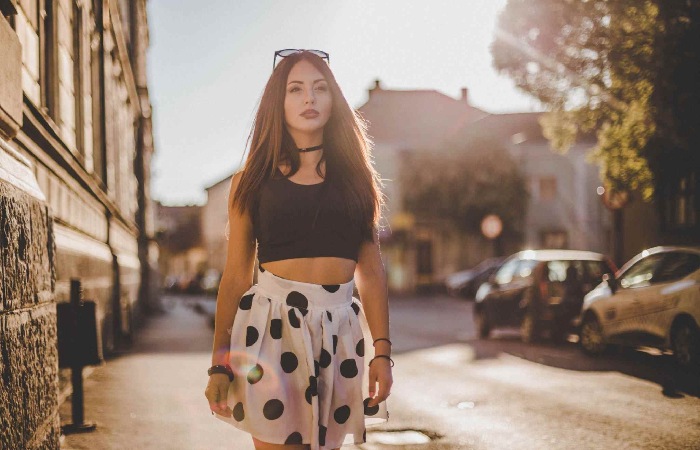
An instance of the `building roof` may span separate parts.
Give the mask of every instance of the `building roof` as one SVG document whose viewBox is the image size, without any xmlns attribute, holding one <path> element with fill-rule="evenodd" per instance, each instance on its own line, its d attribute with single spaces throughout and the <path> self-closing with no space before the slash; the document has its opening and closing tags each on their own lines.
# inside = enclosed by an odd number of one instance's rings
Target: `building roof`
<svg viewBox="0 0 700 450">
<path fill-rule="evenodd" d="M 519 144 L 526 141 L 533 142 L 545 141 L 539 121 L 542 113 L 532 112 L 526 113 L 487 114 L 471 122 L 464 124 L 445 139 L 447 143 L 456 143 L 468 141 L 469 137 L 478 134 L 482 136 L 492 136 L 500 139 L 509 140 L 514 144 Z"/>
<path fill-rule="evenodd" d="M 465 94 L 463 99 L 456 99 L 434 90 L 390 90 L 382 89 L 377 82 L 377 87 L 370 90 L 370 99 L 358 109 L 361 114 L 369 123 L 369 134 L 375 142 L 387 142 L 400 146 L 429 149 L 438 146 L 445 137 L 466 124 L 486 115 L 487 113 L 470 105 Z"/>
</svg>

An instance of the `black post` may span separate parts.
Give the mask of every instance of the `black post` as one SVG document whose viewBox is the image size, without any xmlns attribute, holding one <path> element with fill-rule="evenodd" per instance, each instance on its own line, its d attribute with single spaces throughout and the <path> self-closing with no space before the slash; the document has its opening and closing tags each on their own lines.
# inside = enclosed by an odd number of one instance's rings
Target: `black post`
<svg viewBox="0 0 700 450">
<path fill-rule="evenodd" d="M 624 262 L 624 248 L 623 225 L 623 208 L 618 208 L 613 211 L 613 225 L 614 255 L 615 263 L 619 268 Z"/>
<path fill-rule="evenodd" d="M 78 363 L 78 358 L 74 358 L 71 369 L 72 375 L 72 386 L 73 390 L 72 399 L 72 416 L 74 424 L 82 424 L 84 420 L 84 406 L 83 402 L 84 398 L 82 374 L 82 366 Z M 72 308 L 72 328 L 74 337 L 73 342 L 77 345 L 77 340 L 75 337 L 77 334 L 79 324 L 78 319 L 78 312 L 80 305 L 82 293 L 81 281 L 73 277 L 70 281 L 70 300 Z"/>
<path fill-rule="evenodd" d="M 495 255 L 493 256 L 499 257 L 504 255 L 504 247 L 502 238 L 502 234 L 499 234 L 498 236 L 493 239 L 493 246 Z"/>
<path fill-rule="evenodd" d="M 72 337 L 71 341 L 73 348 L 73 356 L 71 363 L 72 395 L 71 395 L 73 423 L 62 427 L 63 434 L 68 434 L 86 432 L 95 430 L 97 424 L 84 422 L 84 398 L 82 372 L 83 368 L 81 357 L 78 350 L 79 320 L 79 312 L 82 301 L 82 291 L 80 279 L 75 278 L 71 278 L 70 283 L 71 325 L 71 333 Z"/>
</svg>

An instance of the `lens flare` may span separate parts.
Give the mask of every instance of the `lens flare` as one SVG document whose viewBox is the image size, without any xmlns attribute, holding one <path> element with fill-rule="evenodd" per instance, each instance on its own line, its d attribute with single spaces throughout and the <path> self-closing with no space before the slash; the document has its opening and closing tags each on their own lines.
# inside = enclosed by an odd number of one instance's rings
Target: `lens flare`
<svg viewBox="0 0 700 450">
<path fill-rule="evenodd" d="M 273 390 L 277 389 L 281 387 L 281 382 L 280 378 L 277 374 L 280 370 L 275 370 L 279 365 L 281 361 L 272 361 L 266 360 L 253 353 L 243 350 L 235 350 L 230 353 L 230 364 L 234 373 L 234 379 L 244 379 L 250 384 L 254 384 L 262 380 Z"/>
</svg>

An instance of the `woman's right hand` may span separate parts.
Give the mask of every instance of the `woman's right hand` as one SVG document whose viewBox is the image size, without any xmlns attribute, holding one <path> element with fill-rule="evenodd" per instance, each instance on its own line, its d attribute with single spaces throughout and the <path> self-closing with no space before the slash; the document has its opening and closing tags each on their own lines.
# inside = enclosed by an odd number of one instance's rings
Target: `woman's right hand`
<svg viewBox="0 0 700 450">
<path fill-rule="evenodd" d="M 231 409 L 227 404 L 227 399 L 230 382 L 228 375 L 215 373 L 215 374 L 210 375 L 208 384 L 205 390 L 205 395 L 209 402 L 211 411 L 225 417 L 231 417 L 232 413 Z"/>
</svg>

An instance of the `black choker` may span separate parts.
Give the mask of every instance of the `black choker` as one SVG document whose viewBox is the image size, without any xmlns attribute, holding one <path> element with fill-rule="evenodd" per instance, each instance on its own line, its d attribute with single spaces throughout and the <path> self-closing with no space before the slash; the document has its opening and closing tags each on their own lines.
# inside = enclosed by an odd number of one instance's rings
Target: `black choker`
<svg viewBox="0 0 700 450">
<path fill-rule="evenodd" d="M 313 146 L 314 147 L 302 148 L 298 149 L 299 152 L 308 152 L 318 150 L 323 148 L 323 147 L 322 143 L 321 145 Z"/>
</svg>

